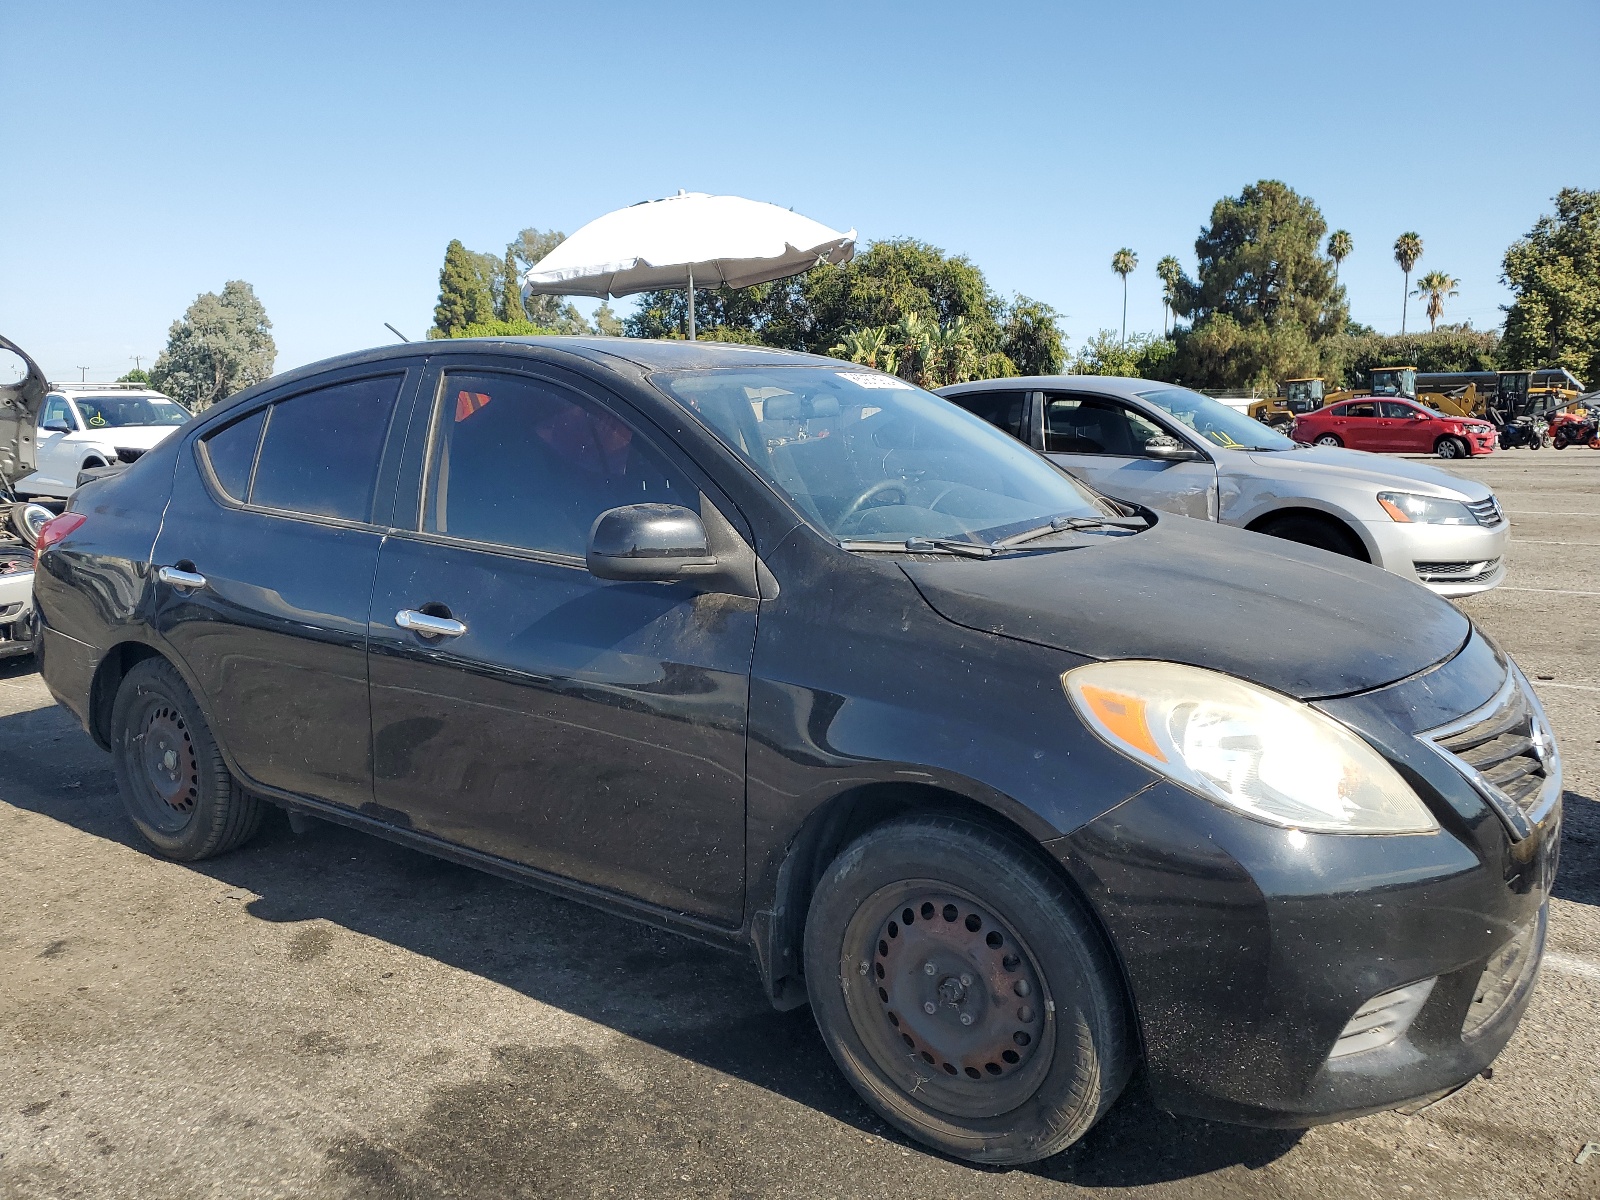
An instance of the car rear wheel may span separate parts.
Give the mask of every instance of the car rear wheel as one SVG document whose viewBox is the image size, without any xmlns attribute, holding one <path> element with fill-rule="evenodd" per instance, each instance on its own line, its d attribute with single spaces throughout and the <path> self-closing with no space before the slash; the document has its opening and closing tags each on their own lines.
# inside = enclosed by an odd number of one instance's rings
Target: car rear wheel
<svg viewBox="0 0 1600 1200">
<path fill-rule="evenodd" d="M 1342 447 L 1344 442 L 1336 435 L 1332 434 L 1324 434 L 1315 439 L 1315 444 L 1323 446 Z"/>
<path fill-rule="evenodd" d="M 162 658 L 150 658 L 139 663 L 125 676 L 114 701 L 111 726 L 114 769 L 126 810 L 141 835 L 163 856 L 183 861 L 201 860 L 230 850 L 246 842 L 259 828 L 263 807 L 261 800 L 242 791 L 224 763 L 205 717 L 177 671 Z"/>
<path fill-rule="evenodd" d="M 974 1161 L 1011 1165 L 1049 1157 L 1081 1138 L 1120 1093 L 1133 1067 L 1132 1038 L 1118 973 L 1090 917 L 1048 870 L 1006 837 L 946 818 L 913 818 L 886 824 L 864 834 L 833 861 L 816 889 L 805 927 L 805 973 L 814 1014 L 829 1050 L 852 1085 L 877 1112 L 905 1133 L 943 1152 Z"/>
<path fill-rule="evenodd" d="M 1439 438 L 1435 445 L 1435 452 L 1438 457 L 1445 459 L 1451 459 L 1464 458 L 1470 456 L 1470 448 L 1464 440 L 1455 437 L 1447 436 Z"/>
</svg>

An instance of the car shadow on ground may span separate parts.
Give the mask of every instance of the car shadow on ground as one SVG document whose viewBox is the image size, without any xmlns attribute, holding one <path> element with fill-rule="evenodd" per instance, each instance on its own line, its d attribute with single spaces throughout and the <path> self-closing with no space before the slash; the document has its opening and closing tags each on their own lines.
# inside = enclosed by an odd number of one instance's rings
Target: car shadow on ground
<svg viewBox="0 0 1600 1200">
<path fill-rule="evenodd" d="M 333 824 L 314 821 L 308 833 L 295 835 L 282 812 L 272 808 L 258 837 L 239 851 L 185 868 L 250 894 L 247 911 L 266 922 L 326 921 L 487 979 L 716 1071 L 741 1079 L 855 1127 L 920 1150 L 873 1115 L 837 1073 L 806 1009 L 778 1014 L 766 1003 L 751 961 Z M 1298 1131 L 1254 1130 L 1175 1117 L 1154 1109 L 1137 1080 L 1101 1123 L 1075 1148 L 1026 1170 L 1049 1180 L 1083 1186 L 1123 1187 L 1189 1178 L 1235 1165 L 1261 1167 L 1286 1153 L 1301 1136 Z M 47 708 L 0 717 L 0 776 L 8 803 L 148 854 L 120 809 L 108 756 L 95 749 L 63 710 Z M 312 927 L 304 935 L 306 955 L 314 955 L 327 933 Z"/>
</svg>

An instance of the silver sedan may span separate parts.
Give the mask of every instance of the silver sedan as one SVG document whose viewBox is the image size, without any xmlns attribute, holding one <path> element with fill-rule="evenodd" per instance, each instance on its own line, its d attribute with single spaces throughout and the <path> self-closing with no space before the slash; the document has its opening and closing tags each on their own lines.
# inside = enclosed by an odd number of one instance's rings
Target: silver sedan
<svg viewBox="0 0 1600 1200">
<path fill-rule="evenodd" d="M 1484 591 L 1503 581 L 1508 524 L 1490 488 L 1419 463 L 1333 447 L 1302 446 L 1233 409 L 1192 390 L 1149 380 L 1090 376 L 1057 376 L 987 380 L 944 388 L 941 395 L 1025 441 L 1103 494 L 1186 516 L 1214 520 L 1362 559 L 1423 584 L 1444 596 L 1459 596 Z"/>
</svg>

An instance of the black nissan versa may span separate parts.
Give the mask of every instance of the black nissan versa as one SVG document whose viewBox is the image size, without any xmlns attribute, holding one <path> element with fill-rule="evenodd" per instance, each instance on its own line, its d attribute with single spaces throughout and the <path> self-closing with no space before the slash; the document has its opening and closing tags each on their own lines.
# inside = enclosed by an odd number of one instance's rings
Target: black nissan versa
<svg viewBox="0 0 1600 1200">
<path fill-rule="evenodd" d="M 1140 1066 L 1159 1107 L 1234 1122 L 1301 1126 L 1425 1100 L 1455 1089 L 1487 1066 L 1517 1026 L 1538 969 L 1559 834 L 1560 765 L 1542 711 L 1518 669 L 1451 606 L 1410 581 L 1312 549 L 1103 500 L 1002 431 L 898 379 L 828 359 L 726 344 L 515 338 L 390 347 L 279 376 L 216 407 L 113 477 L 86 484 L 42 536 L 37 588 L 46 682 L 112 758 L 131 819 L 159 854 L 192 861 L 241 845 L 268 803 L 334 820 L 730 947 L 749 946 L 775 1005 L 809 1004 L 837 1065 L 884 1118 L 935 1148 L 982 1162 L 1020 1163 L 1057 1152 L 1084 1134 Z"/>
</svg>

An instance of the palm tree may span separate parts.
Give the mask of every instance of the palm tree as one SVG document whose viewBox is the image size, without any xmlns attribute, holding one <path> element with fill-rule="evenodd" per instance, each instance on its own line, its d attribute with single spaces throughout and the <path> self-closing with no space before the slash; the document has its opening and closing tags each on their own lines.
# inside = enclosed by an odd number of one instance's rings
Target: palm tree
<svg viewBox="0 0 1600 1200">
<path fill-rule="evenodd" d="M 1402 335 L 1406 330 L 1406 322 L 1409 291 L 1409 273 L 1423 254 L 1423 242 L 1416 232 L 1405 232 L 1397 238 L 1393 249 L 1395 262 L 1401 266 L 1405 276 L 1405 288 L 1403 292 Z"/>
<path fill-rule="evenodd" d="M 1418 287 L 1412 294 L 1419 298 L 1428 297 L 1427 312 L 1430 322 L 1430 333 L 1436 329 L 1437 319 L 1443 314 L 1444 299 L 1458 296 L 1459 279 L 1451 277 L 1442 271 L 1434 270 L 1419 277 Z"/>
<path fill-rule="evenodd" d="M 1349 232 L 1341 229 L 1331 233 L 1328 240 L 1327 249 L 1328 256 L 1332 259 L 1335 265 L 1335 283 L 1337 284 L 1339 271 L 1342 261 L 1353 252 L 1353 241 Z"/>
<path fill-rule="evenodd" d="M 1164 314 L 1164 334 L 1167 330 L 1167 314 L 1171 314 L 1175 326 L 1175 305 L 1178 283 L 1182 276 L 1181 267 L 1175 257 L 1168 255 L 1158 261 L 1156 272 L 1163 284 Z"/>
<path fill-rule="evenodd" d="M 1126 336 L 1127 276 L 1139 265 L 1136 253 L 1128 248 L 1122 248 L 1113 255 L 1111 266 L 1114 272 L 1121 276 L 1124 288 L 1124 298 L 1122 324 L 1122 340 L 1125 344 Z"/>
</svg>

